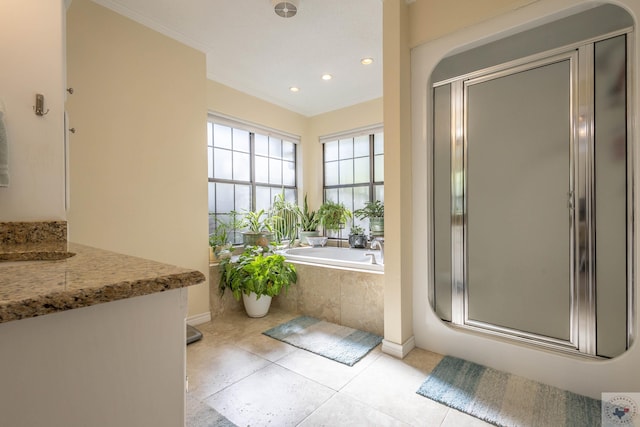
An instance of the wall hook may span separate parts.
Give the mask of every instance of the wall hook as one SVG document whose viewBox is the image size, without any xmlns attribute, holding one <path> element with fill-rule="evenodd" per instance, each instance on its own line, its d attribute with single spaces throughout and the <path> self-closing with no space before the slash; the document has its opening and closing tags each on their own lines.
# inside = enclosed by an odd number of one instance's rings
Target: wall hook
<svg viewBox="0 0 640 427">
<path fill-rule="evenodd" d="M 69 133 L 70 131 L 73 135 L 74 134 L 76 133 L 76 129 L 74 128 L 69 128 Z"/>
<path fill-rule="evenodd" d="M 71 87 L 69 88 L 67 88 L 67 92 L 70 94 L 73 94 L 74 93 L 74 89 Z"/>
<path fill-rule="evenodd" d="M 43 116 L 49 113 L 49 108 L 45 112 L 44 110 L 44 95 L 40 94 L 36 94 L 36 105 L 33 107 L 36 115 L 39 116 Z"/>
</svg>

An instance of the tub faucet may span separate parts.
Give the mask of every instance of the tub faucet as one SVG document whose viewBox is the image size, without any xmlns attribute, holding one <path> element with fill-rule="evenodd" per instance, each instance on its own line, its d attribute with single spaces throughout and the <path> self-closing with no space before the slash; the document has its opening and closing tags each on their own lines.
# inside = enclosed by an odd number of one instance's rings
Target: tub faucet
<svg viewBox="0 0 640 427">
<path fill-rule="evenodd" d="M 381 250 L 380 251 L 380 263 L 384 265 L 384 238 L 377 237 L 372 240 L 370 247 L 372 250 L 377 249 Z"/>
</svg>

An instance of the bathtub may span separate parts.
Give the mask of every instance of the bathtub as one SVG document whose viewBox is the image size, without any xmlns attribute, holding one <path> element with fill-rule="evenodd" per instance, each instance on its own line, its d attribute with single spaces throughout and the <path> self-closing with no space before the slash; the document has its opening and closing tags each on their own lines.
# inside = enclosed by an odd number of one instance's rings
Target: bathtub
<svg viewBox="0 0 640 427">
<path fill-rule="evenodd" d="M 281 252 L 288 260 L 296 262 L 303 262 L 311 264 L 317 264 L 335 267 L 340 267 L 348 269 L 365 270 L 375 272 L 384 272 L 380 250 L 357 249 L 334 247 L 300 247 L 287 249 Z M 372 257 L 364 254 L 371 253 L 375 255 L 376 263 L 372 263 Z"/>
</svg>

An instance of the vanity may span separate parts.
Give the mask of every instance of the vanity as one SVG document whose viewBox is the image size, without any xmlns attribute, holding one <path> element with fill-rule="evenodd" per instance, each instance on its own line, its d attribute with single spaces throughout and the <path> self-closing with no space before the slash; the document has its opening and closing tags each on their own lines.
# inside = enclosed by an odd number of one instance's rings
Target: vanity
<svg viewBox="0 0 640 427">
<path fill-rule="evenodd" d="M 0 394 L 0 411 L 3 425 L 20 426 L 52 425 L 77 426 L 137 425 L 178 426 L 184 423 L 185 360 L 185 321 L 187 310 L 187 287 L 205 281 L 205 276 L 200 272 L 73 243 L 66 243 L 66 222 L 41 223 L 0 223 Z"/>
</svg>

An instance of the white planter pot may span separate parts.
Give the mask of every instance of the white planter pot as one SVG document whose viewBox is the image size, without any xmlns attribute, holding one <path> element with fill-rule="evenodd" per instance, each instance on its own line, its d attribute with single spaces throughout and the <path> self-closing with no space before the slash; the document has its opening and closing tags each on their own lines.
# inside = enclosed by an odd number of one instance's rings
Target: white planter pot
<svg viewBox="0 0 640 427">
<path fill-rule="evenodd" d="M 247 295 L 243 293 L 243 300 L 246 312 L 249 317 L 255 318 L 264 317 L 268 313 L 271 303 L 272 297 L 264 295 L 258 299 L 256 294 L 252 292 L 251 294 Z"/>
</svg>

